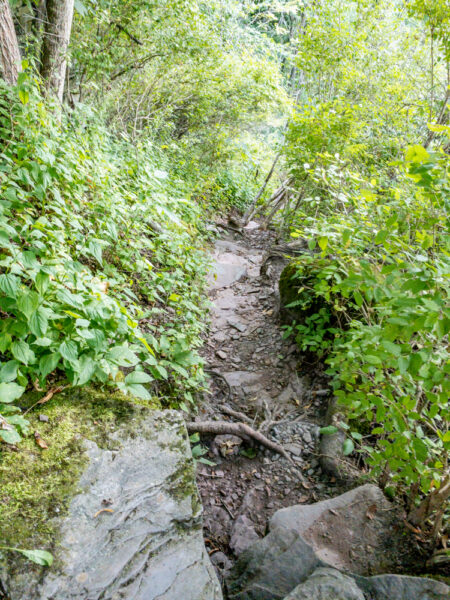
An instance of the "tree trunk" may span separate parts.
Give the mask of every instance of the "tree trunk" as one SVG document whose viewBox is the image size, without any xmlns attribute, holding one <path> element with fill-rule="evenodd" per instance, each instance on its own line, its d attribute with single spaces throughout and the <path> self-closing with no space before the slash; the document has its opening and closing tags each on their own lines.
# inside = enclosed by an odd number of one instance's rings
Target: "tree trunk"
<svg viewBox="0 0 450 600">
<path fill-rule="evenodd" d="M 18 74 L 21 69 L 21 61 L 20 52 L 12 18 L 11 12 L 8 0 L 0 0 L 0 56 L 3 76 L 6 82 L 11 85 L 16 85 Z"/>
<path fill-rule="evenodd" d="M 46 5 L 46 19 L 42 52 L 41 74 L 46 83 L 48 90 L 54 92 L 61 103 L 63 96 L 67 62 L 67 51 L 69 43 L 72 23 L 74 6 L 74 0 L 47 0 Z"/>
</svg>

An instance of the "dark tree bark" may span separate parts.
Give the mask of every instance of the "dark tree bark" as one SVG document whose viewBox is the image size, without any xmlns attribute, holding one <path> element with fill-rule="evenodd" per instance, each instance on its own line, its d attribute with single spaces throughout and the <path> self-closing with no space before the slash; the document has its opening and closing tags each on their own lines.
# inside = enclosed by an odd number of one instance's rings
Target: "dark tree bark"
<svg viewBox="0 0 450 600">
<path fill-rule="evenodd" d="M 0 0 L 0 55 L 3 77 L 8 84 L 13 85 L 17 84 L 17 78 L 21 68 L 21 60 L 19 47 L 8 0 Z"/>
<path fill-rule="evenodd" d="M 42 51 L 41 74 L 47 85 L 47 89 L 53 92 L 61 102 L 63 97 L 65 79 L 67 64 L 67 51 L 69 43 L 72 24 L 74 5 L 74 0 L 46 0 L 46 18 Z"/>
</svg>

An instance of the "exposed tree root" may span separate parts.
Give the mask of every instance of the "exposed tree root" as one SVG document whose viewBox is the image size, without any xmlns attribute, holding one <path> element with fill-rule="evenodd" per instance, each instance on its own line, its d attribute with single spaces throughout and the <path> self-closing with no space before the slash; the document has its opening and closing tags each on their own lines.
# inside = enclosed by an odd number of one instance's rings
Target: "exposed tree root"
<svg viewBox="0 0 450 600">
<path fill-rule="evenodd" d="M 220 435 L 225 434 L 235 435 L 244 439 L 253 439 L 262 445 L 286 458 L 291 464 L 295 464 L 285 450 L 278 444 L 270 440 L 259 432 L 252 429 L 249 425 L 242 423 L 233 423 L 222 421 L 205 421 L 201 422 L 187 422 L 187 429 L 190 434 L 197 432 L 199 433 Z"/>
</svg>

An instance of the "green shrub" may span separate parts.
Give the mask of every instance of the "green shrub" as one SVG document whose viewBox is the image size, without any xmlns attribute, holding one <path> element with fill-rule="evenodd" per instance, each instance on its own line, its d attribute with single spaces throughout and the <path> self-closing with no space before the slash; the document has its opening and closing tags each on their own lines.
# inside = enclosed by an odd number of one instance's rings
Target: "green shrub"
<svg viewBox="0 0 450 600">
<path fill-rule="evenodd" d="M 309 310 L 306 321 L 295 326 L 293 331 L 301 348 L 326 353 L 326 360 L 336 396 L 352 421 L 357 420 L 369 433 L 364 439 L 359 431 L 349 432 L 377 476 L 383 476 L 391 488 L 418 490 L 425 495 L 437 490 L 447 481 L 447 456 L 450 446 L 449 417 L 450 379 L 448 337 L 450 329 L 448 239 L 446 235 L 446 204 L 449 198 L 449 156 L 442 152 L 431 153 L 419 146 L 408 148 L 403 171 L 399 171 L 396 188 L 382 202 L 374 188 L 370 193 L 363 189 L 353 195 L 347 187 L 347 202 L 352 210 L 319 217 L 313 216 L 304 218 L 304 227 L 293 234 L 311 239 L 310 248 L 319 248 L 320 254 L 305 255 L 293 263 L 298 301 L 304 311 L 322 305 L 317 312 Z"/>
<path fill-rule="evenodd" d="M 202 381 L 202 363 L 194 349 L 199 345 L 205 301 L 202 295 L 206 265 L 197 228 L 201 215 L 194 203 L 184 197 L 149 144 L 130 144 L 125 138 L 117 139 L 108 134 L 94 114 L 83 108 L 61 124 L 44 105 L 36 89 L 26 74 L 22 74 L 17 89 L 0 88 L 0 153 L 1 157 L 0 192 L 0 284 L 1 336 L 0 340 L 1 438 L 10 443 L 17 442 L 28 426 L 15 403 L 30 385 L 43 390 L 57 380 L 73 386 L 81 386 L 92 380 L 111 385 L 143 399 L 149 399 L 153 380 L 167 380 L 167 402 L 179 404 L 192 400 L 192 392 Z"/>
</svg>

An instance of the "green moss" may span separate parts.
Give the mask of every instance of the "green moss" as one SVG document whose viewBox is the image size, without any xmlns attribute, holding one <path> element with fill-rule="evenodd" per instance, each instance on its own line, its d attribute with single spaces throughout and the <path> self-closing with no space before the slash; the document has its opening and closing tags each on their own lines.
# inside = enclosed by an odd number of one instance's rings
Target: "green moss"
<svg viewBox="0 0 450 600">
<path fill-rule="evenodd" d="M 46 404 L 36 408 L 27 415 L 32 432 L 38 432 L 49 448 L 41 450 L 32 434 L 19 445 L 17 451 L 7 450 L 0 452 L 0 516 L 2 545 L 30 548 L 53 548 L 57 542 L 55 517 L 64 516 L 73 496 L 77 493 L 79 476 L 87 461 L 83 441 L 87 438 L 93 440 L 101 447 L 111 447 L 110 434 L 118 429 L 131 435 L 139 429 L 140 417 L 151 408 L 159 407 L 156 401 L 150 406 L 116 392 L 89 387 L 84 389 L 70 389 L 56 395 Z M 32 406 L 43 394 L 32 393 L 21 399 L 24 408 Z M 39 421 L 39 414 L 48 417 L 48 422 Z M 113 444 L 116 448 L 118 443 L 114 440 Z"/>
</svg>

